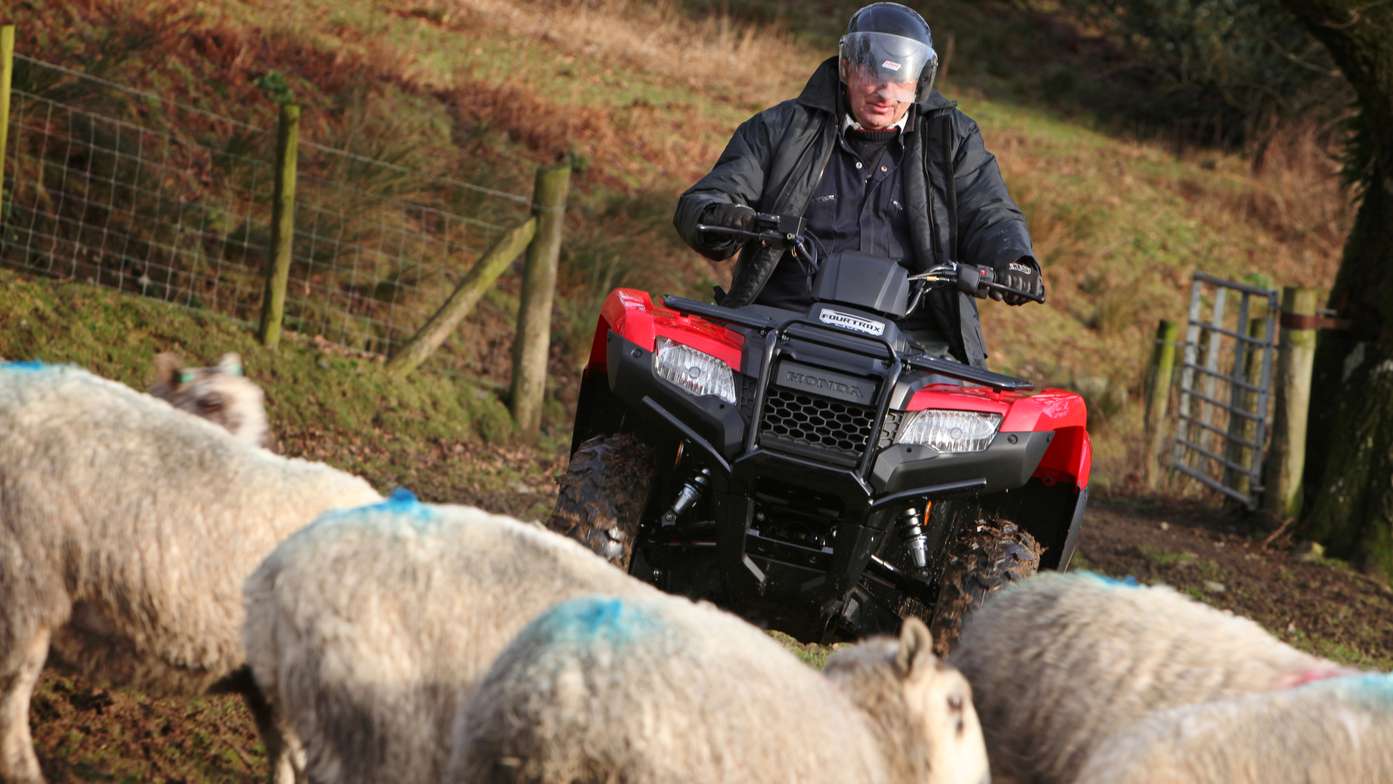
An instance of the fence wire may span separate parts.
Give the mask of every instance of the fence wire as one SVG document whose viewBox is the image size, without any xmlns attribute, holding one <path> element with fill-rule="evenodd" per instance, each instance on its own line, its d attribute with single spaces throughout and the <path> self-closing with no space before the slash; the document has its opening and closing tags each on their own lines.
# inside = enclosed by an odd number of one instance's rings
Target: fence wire
<svg viewBox="0 0 1393 784">
<path fill-rule="evenodd" d="M 161 104 L 156 96 L 18 56 L 5 167 L 5 201 L 0 206 L 0 264 L 25 272 L 99 284 L 185 306 L 215 310 L 249 323 L 258 321 L 270 254 L 271 205 L 275 180 L 274 131 L 188 107 Z M 390 353 L 435 311 L 478 256 L 504 229 L 527 216 L 531 198 L 306 142 L 301 144 L 291 268 L 284 323 L 286 328 L 364 350 Z"/>
</svg>

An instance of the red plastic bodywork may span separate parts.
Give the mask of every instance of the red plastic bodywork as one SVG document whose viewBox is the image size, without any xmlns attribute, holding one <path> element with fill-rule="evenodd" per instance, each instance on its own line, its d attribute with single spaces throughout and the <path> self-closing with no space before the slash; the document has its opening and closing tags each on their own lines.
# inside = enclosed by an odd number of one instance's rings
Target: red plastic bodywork
<svg viewBox="0 0 1393 784">
<path fill-rule="evenodd" d="M 653 351 L 656 337 L 666 337 L 718 358 L 736 370 L 740 369 L 744 339 L 741 334 L 699 318 L 691 317 L 655 304 L 647 292 L 630 289 L 616 289 L 605 299 L 592 345 L 589 366 L 603 368 L 606 364 L 606 332 L 613 331 L 647 351 Z"/>
<path fill-rule="evenodd" d="M 999 430 L 1005 433 L 1021 433 L 1053 431 L 1057 434 L 1033 475 L 1048 485 L 1068 480 L 1081 489 L 1087 486 L 1091 469 L 1091 442 L 1086 429 L 1086 406 L 1081 396 L 1067 390 L 1051 388 L 1031 393 L 999 391 L 986 387 L 963 387 L 947 384 L 934 384 L 919 390 L 911 399 L 906 410 L 939 409 L 964 410 L 1001 413 L 1003 417 Z"/>
<path fill-rule="evenodd" d="M 1086 429 L 1086 407 L 1080 395 L 1061 389 L 1047 389 L 1032 393 L 999 391 L 986 387 L 965 387 L 948 384 L 934 384 L 917 391 L 908 403 L 907 410 L 942 409 L 994 412 L 1003 415 L 1000 432 L 1013 433 L 1052 431 L 1057 432 L 1033 476 L 1048 485 L 1069 481 L 1081 490 L 1087 486 L 1091 469 L 1091 442 Z M 740 369 L 744 336 L 706 320 L 685 315 L 654 303 L 647 292 L 630 289 L 616 289 L 605 300 L 594 336 L 588 368 L 605 368 L 607 334 L 612 331 L 648 351 L 654 350 L 656 337 L 663 336 L 718 358 L 736 370 Z"/>
</svg>

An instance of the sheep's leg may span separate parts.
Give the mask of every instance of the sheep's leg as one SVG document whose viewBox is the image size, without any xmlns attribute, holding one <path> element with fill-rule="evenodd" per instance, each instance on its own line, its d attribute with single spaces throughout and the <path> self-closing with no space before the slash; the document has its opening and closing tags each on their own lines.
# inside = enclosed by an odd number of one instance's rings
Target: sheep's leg
<svg viewBox="0 0 1393 784">
<path fill-rule="evenodd" d="M 29 725 L 29 708 L 31 696 L 47 656 L 50 634 L 47 629 L 42 629 L 27 642 L 16 646 L 10 655 L 0 659 L 0 781 L 16 784 L 42 784 L 43 778 L 33 746 Z"/>
<path fill-rule="evenodd" d="M 248 676 L 248 683 L 240 690 L 259 731 L 266 753 L 269 766 L 268 783 L 273 784 L 294 784 L 305 779 L 304 755 L 293 733 L 283 720 L 282 716 L 272 707 Z"/>
</svg>

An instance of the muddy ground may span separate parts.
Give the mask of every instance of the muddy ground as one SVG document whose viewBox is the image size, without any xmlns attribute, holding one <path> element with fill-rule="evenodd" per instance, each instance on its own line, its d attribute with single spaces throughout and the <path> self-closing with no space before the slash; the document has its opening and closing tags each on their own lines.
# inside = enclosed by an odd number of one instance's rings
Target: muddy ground
<svg viewBox="0 0 1393 784">
<path fill-rule="evenodd" d="M 1166 582 L 1206 602 L 1250 616 L 1293 644 L 1339 660 L 1382 670 L 1393 670 L 1393 590 L 1340 564 L 1284 542 L 1264 548 L 1261 534 L 1247 535 L 1247 522 L 1239 515 L 1197 503 L 1160 502 L 1154 499 L 1116 498 L 1095 501 L 1089 512 L 1077 566 L 1116 576 L 1132 575 L 1146 583 Z M 44 771 L 51 781 L 135 781 L 148 782 L 251 781 L 264 776 L 264 758 L 249 717 L 237 698 L 152 699 L 131 691 L 99 689 L 51 670 L 45 674 L 33 700 L 31 718 Z M 495 499 L 474 499 L 484 505 Z"/>
</svg>

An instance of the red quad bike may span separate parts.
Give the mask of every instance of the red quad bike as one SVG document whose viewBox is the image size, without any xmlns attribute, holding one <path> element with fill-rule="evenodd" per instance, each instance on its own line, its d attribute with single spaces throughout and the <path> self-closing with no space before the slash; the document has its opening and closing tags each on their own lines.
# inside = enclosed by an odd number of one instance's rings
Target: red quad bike
<svg viewBox="0 0 1393 784">
<path fill-rule="evenodd" d="M 635 576 L 670 592 L 706 599 L 804 641 L 827 642 L 892 631 L 911 613 L 928 622 L 942 651 L 955 642 L 963 614 L 993 590 L 1043 569 L 1065 569 L 1077 546 L 1092 457 L 1083 398 L 1056 388 L 1033 392 L 1029 382 L 925 354 L 896 327 L 932 287 L 954 288 L 980 297 L 996 287 L 991 268 L 948 263 L 914 276 L 892 260 L 858 254 L 814 255 L 816 240 L 802 232 L 802 219 L 759 214 L 755 231 L 701 228 L 788 248 L 813 276 L 814 304 L 805 313 L 754 305 L 734 309 L 670 296 L 659 306 L 643 291 L 615 289 L 603 304 L 581 388 L 569 465 L 549 527 L 578 539 Z"/>
</svg>

